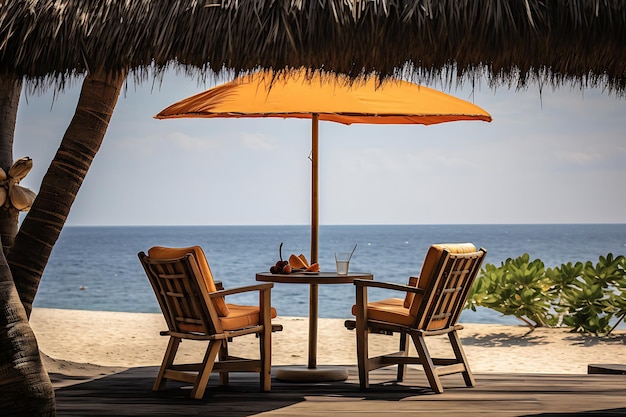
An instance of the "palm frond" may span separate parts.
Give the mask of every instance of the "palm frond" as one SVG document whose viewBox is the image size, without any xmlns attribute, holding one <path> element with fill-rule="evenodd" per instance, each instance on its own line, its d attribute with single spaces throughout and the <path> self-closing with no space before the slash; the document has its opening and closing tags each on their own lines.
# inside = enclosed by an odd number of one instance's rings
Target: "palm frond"
<svg viewBox="0 0 626 417">
<path fill-rule="evenodd" d="M 128 67 L 139 80 L 172 66 L 201 77 L 228 70 L 238 74 L 260 68 L 309 67 L 344 73 L 353 77 L 374 72 L 383 78 L 401 73 L 410 75 L 414 80 L 444 79 L 459 82 L 470 82 L 485 73 L 490 83 L 522 87 L 531 80 L 554 86 L 565 84 L 601 87 L 623 96 L 626 87 L 626 2 L 619 0 L 325 0 L 176 0 L 166 1 L 144 0 L 0 0 L 0 71 L 22 74 L 31 86 L 62 88 L 66 81 L 92 68 L 102 68 L 111 73 Z"/>
</svg>

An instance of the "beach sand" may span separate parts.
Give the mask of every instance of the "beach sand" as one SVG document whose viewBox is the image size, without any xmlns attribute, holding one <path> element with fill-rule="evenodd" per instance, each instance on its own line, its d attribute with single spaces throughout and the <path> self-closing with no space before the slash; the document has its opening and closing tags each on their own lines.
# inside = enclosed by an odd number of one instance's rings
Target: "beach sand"
<svg viewBox="0 0 626 417">
<path fill-rule="evenodd" d="M 162 314 L 107 312 L 34 308 L 30 322 L 45 360 L 46 368 L 57 386 L 121 371 L 131 367 L 160 365 L 169 338 L 158 335 L 160 330 L 167 330 Z M 466 324 L 460 334 L 473 373 L 545 373 L 586 374 L 588 364 L 626 364 L 626 330 L 617 330 L 607 338 L 572 333 L 565 329 L 536 329 L 529 333 L 529 327 L 492 324 L 471 324 Z M 354 332 L 344 328 L 344 319 L 319 319 L 318 365 L 356 365 L 356 341 Z M 283 324 L 284 330 L 273 334 L 272 365 L 305 365 L 307 361 L 308 318 L 278 317 L 273 322 Z M 229 346 L 230 354 L 258 358 L 258 340 L 253 335 L 236 338 Z M 397 348 L 398 336 L 370 335 L 370 355 L 390 352 Z M 186 342 L 182 343 L 181 354 L 195 361 L 202 357 L 206 346 L 203 342 Z M 427 338 L 432 357 L 438 352 L 449 352 L 448 339 L 444 336 Z"/>
</svg>

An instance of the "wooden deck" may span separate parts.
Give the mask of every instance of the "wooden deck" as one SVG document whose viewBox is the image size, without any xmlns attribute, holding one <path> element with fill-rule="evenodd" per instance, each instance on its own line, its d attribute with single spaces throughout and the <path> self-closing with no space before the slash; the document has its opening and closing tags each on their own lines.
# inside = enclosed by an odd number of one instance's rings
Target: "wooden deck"
<svg viewBox="0 0 626 417">
<path fill-rule="evenodd" d="M 460 375 L 443 376 L 444 394 L 432 394 L 421 369 L 409 369 L 407 380 L 402 384 L 393 383 L 394 368 L 382 369 L 371 373 L 371 389 L 360 391 L 355 367 L 349 366 L 349 380 L 343 382 L 323 383 L 287 383 L 273 380 L 271 393 L 260 393 L 257 374 L 233 374 L 230 387 L 218 387 L 216 375 L 212 376 L 206 394 L 202 400 L 187 399 L 189 389 L 178 383 L 169 383 L 167 391 L 155 393 L 151 390 L 157 371 L 156 367 L 135 368 L 95 380 L 56 389 L 58 416 L 134 416 L 297 416 L 301 417 L 426 415 L 497 416 L 626 416 L 626 375 L 476 374 L 477 387 L 466 388 Z"/>
</svg>

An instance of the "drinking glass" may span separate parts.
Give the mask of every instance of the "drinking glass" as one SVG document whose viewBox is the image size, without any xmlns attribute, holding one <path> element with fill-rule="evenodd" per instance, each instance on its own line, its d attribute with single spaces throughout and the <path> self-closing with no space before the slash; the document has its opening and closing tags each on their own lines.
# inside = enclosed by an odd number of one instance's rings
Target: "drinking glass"
<svg viewBox="0 0 626 417">
<path fill-rule="evenodd" d="M 346 275 L 348 274 L 350 258 L 351 258 L 351 252 L 335 252 L 336 270 L 338 275 Z"/>
</svg>

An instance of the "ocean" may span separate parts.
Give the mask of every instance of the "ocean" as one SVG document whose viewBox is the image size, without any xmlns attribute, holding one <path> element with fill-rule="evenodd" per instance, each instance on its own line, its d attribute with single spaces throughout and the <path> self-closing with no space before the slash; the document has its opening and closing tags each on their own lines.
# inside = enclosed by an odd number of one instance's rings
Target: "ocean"
<svg viewBox="0 0 626 417">
<path fill-rule="evenodd" d="M 203 247 L 216 280 L 221 280 L 225 288 L 255 284 L 255 272 L 266 271 L 279 259 L 279 242 L 283 242 L 282 256 L 286 259 L 292 253 L 309 255 L 310 226 L 135 226 L 131 227 L 65 227 L 53 250 L 34 302 L 35 307 L 88 310 L 155 313 L 160 311 L 155 297 L 137 257 L 138 252 L 147 250 L 152 246 L 184 246 L 199 245 Z M 319 262 L 322 270 L 334 270 L 334 252 L 356 248 L 349 270 L 373 273 L 376 280 L 406 284 L 409 276 L 418 274 L 429 244 L 436 243 L 471 242 L 488 250 L 485 263 L 498 265 L 507 259 L 528 253 L 532 259 L 541 259 L 548 268 L 569 262 L 586 261 L 598 262 L 599 256 L 626 254 L 626 224 L 595 224 L 543 225 L 407 225 L 319 226 Z M 355 297 L 353 285 L 321 285 L 319 291 L 319 316 L 323 318 L 348 318 Z M 300 284 L 276 284 L 272 290 L 272 303 L 280 316 L 308 316 L 308 286 Z M 522 324 L 519 320 L 488 309 L 480 309 L 476 312 L 464 310 L 460 322 L 483 323 Z M 228 302 L 243 304 L 259 302 L 255 295 L 229 297 Z M 372 291 L 369 300 L 388 297 L 389 293 Z"/>
</svg>

